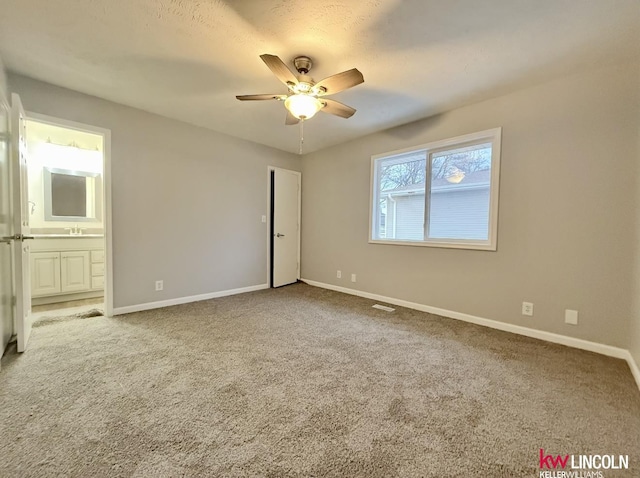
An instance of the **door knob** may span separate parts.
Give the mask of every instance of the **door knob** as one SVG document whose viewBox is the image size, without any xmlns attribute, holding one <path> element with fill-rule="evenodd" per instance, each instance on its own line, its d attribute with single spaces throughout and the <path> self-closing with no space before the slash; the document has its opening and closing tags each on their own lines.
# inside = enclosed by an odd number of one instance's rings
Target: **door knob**
<svg viewBox="0 0 640 478">
<path fill-rule="evenodd" d="M 283 237 L 286 235 L 278 233 L 277 232 L 276 237 Z"/>
</svg>

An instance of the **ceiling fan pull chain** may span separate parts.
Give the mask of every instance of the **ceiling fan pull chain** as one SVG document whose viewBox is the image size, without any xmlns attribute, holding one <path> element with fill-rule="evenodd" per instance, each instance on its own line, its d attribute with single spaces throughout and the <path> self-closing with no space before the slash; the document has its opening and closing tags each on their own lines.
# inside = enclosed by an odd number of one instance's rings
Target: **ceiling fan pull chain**
<svg viewBox="0 0 640 478">
<path fill-rule="evenodd" d="M 303 153 L 304 133 L 304 126 L 303 128 L 304 123 L 304 119 L 303 118 L 300 122 L 300 141 L 299 154 L 302 155 Z"/>
</svg>

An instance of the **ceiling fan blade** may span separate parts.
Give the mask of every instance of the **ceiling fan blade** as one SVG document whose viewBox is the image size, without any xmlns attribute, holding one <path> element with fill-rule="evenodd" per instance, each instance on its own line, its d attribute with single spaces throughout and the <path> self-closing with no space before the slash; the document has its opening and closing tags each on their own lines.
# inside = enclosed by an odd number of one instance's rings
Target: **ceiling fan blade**
<svg viewBox="0 0 640 478">
<path fill-rule="evenodd" d="M 320 90 L 319 96 L 334 94 L 357 85 L 365 81 L 361 72 L 355 68 L 352 69 L 342 72 L 324 79 L 319 82 L 314 86 Z"/>
<path fill-rule="evenodd" d="M 319 100 L 325 105 L 319 110 L 327 113 L 332 114 L 344 118 L 350 118 L 356 111 L 354 108 L 333 100 L 322 98 L 324 99 Z"/>
<path fill-rule="evenodd" d="M 268 67 L 275 75 L 278 79 L 288 86 L 292 86 L 298 84 L 297 78 L 294 74 L 278 56 L 268 54 L 264 54 L 259 56 L 265 63 Z"/>
<path fill-rule="evenodd" d="M 290 111 L 287 110 L 287 114 L 285 122 L 286 125 L 293 125 L 298 124 L 300 120 L 294 116 L 293 115 Z"/>
<path fill-rule="evenodd" d="M 242 101 L 255 100 L 277 100 L 282 99 L 286 97 L 286 95 L 270 94 L 258 94 L 256 95 L 242 95 L 236 96 L 237 99 Z"/>
</svg>

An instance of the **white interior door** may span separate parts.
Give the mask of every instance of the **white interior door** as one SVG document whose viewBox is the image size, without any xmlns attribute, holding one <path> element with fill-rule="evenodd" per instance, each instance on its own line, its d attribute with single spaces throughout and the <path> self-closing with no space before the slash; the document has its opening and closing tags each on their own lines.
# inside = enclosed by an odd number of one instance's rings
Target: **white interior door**
<svg viewBox="0 0 640 478">
<path fill-rule="evenodd" d="M 12 205 L 14 242 L 14 278 L 16 302 L 16 324 L 17 346 L 18 353 L 26 350 L 31 330 L 30 254 L 28 242 L 30 232 L 29 221 L 28 192 L 27 161 L 26 127 L 25 114 L 20 98 L 17 94 L 13 94 L 11 109 L 11 165 L 12 187 Z"/>
<path fill-rule="evenodd" d="M 273 169 L 272 175 L 272 287 L 278 287 L 296 282 L 299 278 L 300 218 L 300 191 L 301 175 L 297 172 L 279 169 Z"/>
<path fill-rule="evenodd" d="M 13 307 L 12 252 L 12 229 L 13 231 L 10 189 L 10 137 L 9 133 L 10 113 L 10 107 L 0 91 L 0 357 L 4 351 L 13 333 Z"/>
</svg>

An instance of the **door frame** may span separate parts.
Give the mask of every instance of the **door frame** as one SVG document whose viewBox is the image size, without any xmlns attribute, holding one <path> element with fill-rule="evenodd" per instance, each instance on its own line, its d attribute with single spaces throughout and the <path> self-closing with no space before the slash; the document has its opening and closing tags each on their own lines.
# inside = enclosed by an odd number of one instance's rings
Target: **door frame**
<svg viewBox="0 0 640 478">
<path fill-rule="evenodd" d="M 104 232 L 105 264 L 105 285 L 104 289 L 105 317 L 113 317 L 113 280 L 112 213 L 112 189 L 111 166 L 111 130 L 104 128 L 47 115 L 26 111 L 26 119 L 94 134 L 102 135 L 104 140 L 103 163 L 103 210 Z"/>
<path fill-rule="evenodd" d="M 297 259 L 299 266 L 297 272 L 297 279 L 300 280 L 301 276 L 301 265 L 300 261 L 301 257 L 301 197 L 302 181 L 301 172 L 273 166 L 268 166 L 267 171 L 267 212 L 266 216 L 267 220 L 267 232 L 266 236 L 267 242 L 267 279 L 266 281 L 268 288 L 272 288 L 272 276 L 271 272 L 272 262 L 272 242 L 273 238 L 272 223 L 272 211 L 273 207 L 272 198 L 271 174 L 277 170 L 297 174 L 299 183 L 298 194 L 298 216 L 297 220 L 299 225 L 297 233 Z"/>
</svg>

